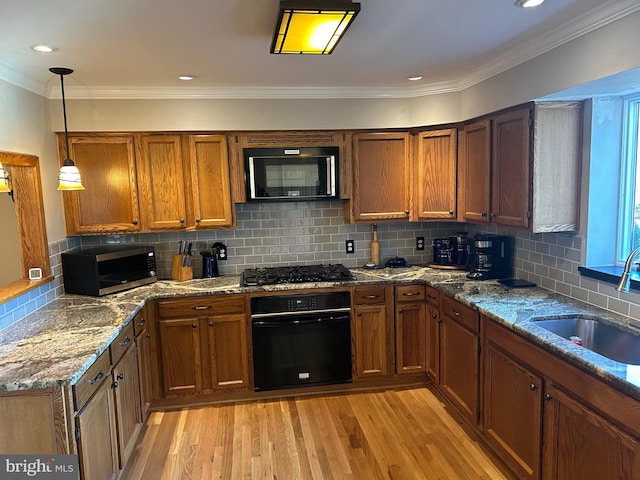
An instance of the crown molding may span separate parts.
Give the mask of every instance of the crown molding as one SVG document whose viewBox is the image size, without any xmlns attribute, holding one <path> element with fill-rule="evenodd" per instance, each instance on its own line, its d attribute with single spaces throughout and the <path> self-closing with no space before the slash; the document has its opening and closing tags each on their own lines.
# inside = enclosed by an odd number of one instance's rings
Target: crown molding
<svg viewBox="0 0 640 480">
<path fill-rule="evenodd" d="M 0 61 L 0 79 L 14 85 L 42 96 L 46 97 L 45 86 L 41 83 L 20 74 Z"/>
<path fill-rule="evenodd" d="M 322 99 L 371 98 L 413 98 L 448 93 L 458 92 L 477 84 L 582 36 L 640 10 L 640 3 L 636 0 L 615 0 L 595 8 L 586 13 L 535 39 L 518 46 L 454 80 L 409 87 L 214 87 L 135 87 L 113 86 L 81 86 L 65 85 L 65 92 L 67 99 Z M 59 90 L 41 84 L 18 74 L 0 62 L 0 78 L 21 87 L 51 99 L 60 99 L 61 95 Z"/>
</svg>

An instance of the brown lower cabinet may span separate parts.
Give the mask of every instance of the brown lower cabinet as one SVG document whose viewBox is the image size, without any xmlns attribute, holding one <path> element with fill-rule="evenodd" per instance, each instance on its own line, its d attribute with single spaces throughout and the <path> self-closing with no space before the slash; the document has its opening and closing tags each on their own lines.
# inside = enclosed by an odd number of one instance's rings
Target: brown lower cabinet
<svg viewBox="0 0 640 480">
<path fill-rule="evenodd" d="M 247 295 L 233 295 L 194 297 L 171 300 L 159 300 L 158 305 L 160 347 L 162 367 L 162 375 L 165 395 L 188 394 L 211 390 L 240 389 L 249 388 L 249 345 L 247 335 Z"/>
<path fill-rule="evenodd" d="M 392 298 L 391 287 L 381 286 L 354 287 L 352 301 L 354 305 L 352 319 L 353 324 L 352 331 L 353 352 L 355 359 L 353 368 L 356 379 L 387 377 L 392 371 L 392 340 L 393 336 L 392 323 L 389 318 L 391 308 L 388 304 L 388 299 Z"/>
<path fill-rule="evenodd" d="M 442 296 L 441 301 L 439 331 L 439 387 L 465 418 L 473 424 L 478 422 L 480 415 L 479 390 L 479 363 L 480 359 L 479 338 L 479 326 L 478 313 L 474 310 L 447 296 Z"/>
<path fill-rule="evenodd" d="M 552 480 L 597 479 L 619 480 L 640 478 L 640 411 L 638 401 L 620 392 L 596 378 L 538 347 L 522 337 L 484 317 L 484 387 L 482 432 L 488 444 L 520 478 Z"/>
<path fill-rule="evenodd" d="M 395 332 L 396 374 L 426 373 L 427 349 L 427 329 L 426 318 L 425 285 L 404 285 L 395 287 Z"/>
</svg>

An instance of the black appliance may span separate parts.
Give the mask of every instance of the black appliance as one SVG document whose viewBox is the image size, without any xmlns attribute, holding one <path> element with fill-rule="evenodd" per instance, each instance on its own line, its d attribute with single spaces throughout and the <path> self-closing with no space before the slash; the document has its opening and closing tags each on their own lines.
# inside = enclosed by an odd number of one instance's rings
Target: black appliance
<svg viewBox="0 0 640 480">
<path fill-rule="evenodd" d="M 433 249 L 433 263 L 439 265 L 456 266 L 465 266 L 467 265 L 470 248 L 467 232 L 457 232 L 455 236 L 451 236 L 446 238 L 435 238 L 432 243 Z"/>
<path fill-rule="evenodd" d="M 253 347 L 254 385 L 255 391 L 262 391 L 303 386 L 345 383 L 352 382 L 351 361 L 350 307 L 350 292 L 331 292 L 325 293 L 255 297 L 251 299 L 252 335 Z"/>
<path fill-rule="evenodd" d="M 120 246 L 111 245 L 85 248 L 70 252 L 61 254 L 64 288 L 66 293 L 100 296 L 151 283 L 157 282 L 155 249 L 151 246 Z"/>
<path fill-rule="evenodd" d="M 477 235 L 473 240 L 469 263 L 470 271 L 466 277 L 478 280 L 507 278 L 512 276 L 513 264 L 513 238 L 507 236 L 493 235 Z"/>
<path fill-rule="evenodd" d="M 339 147 L 299 147 L 295 148 L 244 148 L 245 173 L 247 201 L 267 201 L 333 199 L 338 198 L 338 171 Z"/>
<path fill-rule="evenodd" d="M 312 265 L 273 267 L 251 269 L 247 269 L 242 272 L 240 280 L 240 286 L 257 286 L 287 283 L 324 282 L 349 281 L 354 279 L 349 270 L 341 264 L 328 264 L 326 265 Z"/>
</svg>

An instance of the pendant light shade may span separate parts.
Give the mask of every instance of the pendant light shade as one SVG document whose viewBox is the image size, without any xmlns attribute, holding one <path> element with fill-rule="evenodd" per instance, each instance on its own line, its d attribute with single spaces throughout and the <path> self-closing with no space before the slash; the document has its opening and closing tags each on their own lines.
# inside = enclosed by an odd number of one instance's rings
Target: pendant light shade
<svg viewBox="0 0 640 480">
<path fill-rule="evenodd" d="M 12 190 L 10 186 L 10 177 L 9 173 L 0 162 L 0 193 L 10 193 Z"/>
<path fill-rule="evenodd" d="M 345 0 L 281 0 L 279 15 L 271 47 L 271 53 L 278 54 L 313 54 L 320 55 L 331 54 L 337 44 L 353 21 L 360 10 L 360 4 Z"/>
<path fill-rule="evenodd" d="M 53 67 L 48 70 L 53 73 L 60 76 L 64 122 L 65 140 L 65 152 L 66 156 L 60 169 L 58 179 L 59 181 L 58 190 L 84 190 L 79 171 L 72 160 L 69 155 L 69 145 L 67 123 L 64 84 L 64 76 L 73 73 L 73 70 L 65 67 Z"/>
</svg>

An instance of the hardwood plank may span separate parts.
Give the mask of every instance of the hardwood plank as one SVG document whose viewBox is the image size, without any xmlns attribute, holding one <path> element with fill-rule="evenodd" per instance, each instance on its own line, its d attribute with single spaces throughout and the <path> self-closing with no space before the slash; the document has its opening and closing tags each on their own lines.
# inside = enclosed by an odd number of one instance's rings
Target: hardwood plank
<svg viewBox="0 0 640 480">
<path fill-rule="evenodd" d="M 212 478 L 254 479 L 300 479 L 305 480 L 354 479 L 515 480 L 515 476 L 508 473 L 480 443 L 473 433 L 468 432 L 437 395 L 428 388 L 414 388 L 269 400 L 183 409 L 175 412 L 153 412 L 130 465 L 123 473 L 121 480 L 137 480 L 150 478 L 204 480 Z"/>
</svg>

